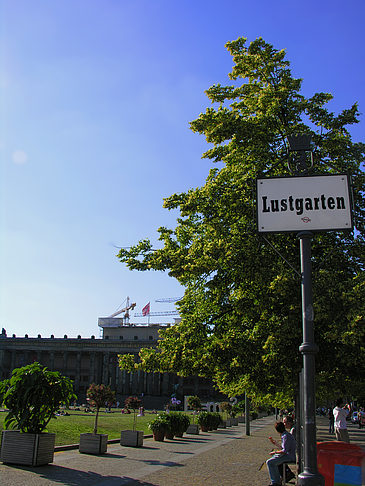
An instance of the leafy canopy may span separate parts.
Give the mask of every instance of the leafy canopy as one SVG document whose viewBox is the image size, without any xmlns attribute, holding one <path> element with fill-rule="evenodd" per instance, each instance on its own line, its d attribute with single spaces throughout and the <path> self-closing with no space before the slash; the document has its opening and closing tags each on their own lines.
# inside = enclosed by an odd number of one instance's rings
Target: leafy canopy
<svg viewBox="0 0 365 486">
<path fill-rule="evenodd" d="M 316 93 L 308 99 L 301 92 L 302 80 L 292 77 L 285 50 L 278 50 L 260 38 L 248 44 L 244 37 L 225 44 L 234 61 L 229 86 L 214 85 L 205 91 L 212 105 L 189 125 L 193 131 L 204 136 L 210 146 L 203 156 L 214 164 L 203 186 L 164 199 L 164 208 L 180 210 L 175 230 L 163 227 L 158 229 L 161 248 L 155 250 L 147 238 L 129 249 L 122 249 L 117 257 L 132 270 L 165 270 L 185 287 L 184 297 L 178 304 L 182 321 L 162 333 L 157 350 L 142 348 L 137 364 L 131 355 L 121 357 L 120 364 L 123 368 L 176 373 L 183 376 L 195 374 L 212 378 L 220 390 L 230 396 L 248 393 L 253 400 L 262 403 L 288 404 L 293 399 L 302 362 L 298 349 L 302 339 L 298 240 L 295 234 L 281 234 L 264 238 L 257 234 L 255 224 L 255 199 L 254 182 L 257 177 L 291 175 L 298 161 L 289 159 L 287 136 L 301 134 L 311 135 L 315 150 L 312 174 L 349 173 L 352 177 L 356 231 L 346 233 L 332 232 L 315 234 L 312 244 L 315 339 L 320 348 L 316 365 L 322 393 L 355 393 L 364 378 L 364 305 L 365 300 L 364 261 L 364 143 L 353 143 L 347 127 L 360 121 L 357 103 L 337 115 L 326 108 L 333 96 L 328 93 Z"/>
<path fill-rule="evenodd" d="M 133 411 L 133 429 L 135 432 L 136 428 L 136 424 L 137 410 L 141 407 L 142 401 L 136 396 L 130 396 L 126 398 L 125 403 L 125 407 L 128 409 L 132 409 Z"/>
<path fill-rule="evenodd" d="M 106 406 L 113 403 L 115 399 L 115 393 L 109 386 L 102 384 L 98 384 L 92 383 L 88 388 L 86 394 L 89 401 L 90 405 L 95 406 L 96 410 L 94 425 L 93 434 L 97 434 L 98 422 L 99 412 L 101 407 Z"/>
</svg>

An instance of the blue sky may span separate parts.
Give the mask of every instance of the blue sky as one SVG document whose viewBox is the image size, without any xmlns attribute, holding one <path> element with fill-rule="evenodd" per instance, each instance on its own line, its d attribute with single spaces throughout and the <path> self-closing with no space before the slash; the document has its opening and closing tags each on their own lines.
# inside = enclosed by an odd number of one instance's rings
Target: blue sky
<svg viewBox="0 0 365 486">
<path fill-rule="evenodd" d="M 155 303 L 156 298 L 182 296 L 182 288 L 166 274 L 131 272 L 116 259 L 117 247 L 131 245 L 148 236 L 155 244 L 158 226 L 173 226 L 177 215 L 162 208 L 162 198 L 203 184 L 211 165 L 200 156 L 207 147 L 204 139 L 189 130 L 189 123 L 210 105 L 203 91 L 218 82 L 227 84 L 233 61 L 223 45 L 243 35 L 251 41 L 260 36 L 278 49 L 286 48 L 294 76 L 303 78 L 303 94 L 310 95 L 317 91 L 327 91 L 336 95 L 329 107 L 336 112 L 358 101 L 361 113 L 365 108 L 365 46 L 363 35 L 365 4 L 363 0 L 340 1 L 336 0 L 297 2 L 289 1 L 197 0 L 0 0 L 0 307 L 0 324 L 9 334 L 37 336 L 99 336 L 97 318 L 113 313 L 129 295 L 137 304 L 137 313 L 150 300 L 152 311 L 172 310 L 172 305 Z M 363 122 L 351 130 L 355 141 L 364 141 Z"/>
</svg>

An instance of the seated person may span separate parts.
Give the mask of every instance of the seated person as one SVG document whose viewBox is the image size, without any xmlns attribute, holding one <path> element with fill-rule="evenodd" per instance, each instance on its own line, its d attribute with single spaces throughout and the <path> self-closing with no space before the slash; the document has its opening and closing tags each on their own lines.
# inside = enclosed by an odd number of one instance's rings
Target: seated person
<svg viewBox="0 0 365 486">
<path fill-rule="evenodd" d="M 281 486 L 281 479 L 279 469 L 279 465 L 280 465 L 286 462 L 296 462 L 296 442 L 294 437 L 285 429 L 285 425 L 281 422 L 276 422 L 275 427 L 276 431 L 280 434 L 281 438 L 281 446 L 280 450 L 275 450 L 269 453 L 273 456 L 266 461 L 271 481 L 270 486 Z"/>
<path fill-rule="evenodd" d="M 289 415 L 287 415 L 283 417 L 283 422 L 286 430 L 289 431 L 296 439 L 296 432 L 293 417 Z M 295 477 L 295 475 L 291 470 L 288 465 L 285 465 L 286 473 L 286 480 L 289 481 Z M 277 447 L 281 447 L 281 445 L 275 440 L 271 437 L 269 437 L 270 441 Z M 283 467 L 282 463 L 279 467 L 280 476 L 283 477 Z"/>
</svg>

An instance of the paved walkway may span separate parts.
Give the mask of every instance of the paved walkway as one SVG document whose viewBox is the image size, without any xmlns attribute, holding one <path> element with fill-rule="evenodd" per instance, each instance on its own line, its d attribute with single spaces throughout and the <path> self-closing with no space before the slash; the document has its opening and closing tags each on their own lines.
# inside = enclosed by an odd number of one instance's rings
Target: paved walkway
<svg viewBox="0 0 365 486">
<path fill-rule="evenodd" d="M 56 452 L 54 463 L 49 465 L 35 468 L 5 465 L 0 463 L 0 486 L 54 486 L 58 485 L 73 486 L 204 486 L 210 485 L 219 486 L 262 486 L 269 483 L 266 466 L 260 467 L 267 458 L 272 446 L 267 437 L 276 433 L 273 429 L 274 417 L 270 416 L 254 421 L 251 425 L 251 436 L 245 436 L 245 424 L 209 433 L 203 433 L 160 443 L 146 438 L 142 448 L 128 448 L 115 444 L 109 444 L 107 454 L 100 456 L 83 455 L 76 450 Z M 333 440 L 334 437 L 327 434 L 327 419 L 318 418 L 318 440 Z M 350 435 L 353 441 L 361 445 L 365 445 L 365 429 L 360 430 L 350 425 Z"/>
</svg>

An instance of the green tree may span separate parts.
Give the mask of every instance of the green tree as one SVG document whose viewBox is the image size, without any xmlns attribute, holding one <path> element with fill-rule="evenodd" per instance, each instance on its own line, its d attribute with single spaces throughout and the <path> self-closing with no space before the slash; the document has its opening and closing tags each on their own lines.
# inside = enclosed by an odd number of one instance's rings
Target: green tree
<svg viewBox="0 0 365 486">
<path fill-rule="evenodd" d="M 353 142 L 347 126 L 358 123 L 359 111 L 356 103 L 336 116 L 326 106 L 333 96 L 328 93 L 316 93 L 308 99 L 301 92 L 301 80 L 293 77 L 284 50 L 278 50 L 260 38 L 247 45 L 245 37 L 225 44 L 234 61 L 230 86 L 214 85 L 205 92 L 213 105 L 191 123 L 191 130 L 203 135 L 211 146 L 202 156 L 216 164 L 209 172 L 205 185 L 165 199 L 163 207 L 181 211 L 175 229 L 158 228 L 161 249 L 154 249 L 149 239 L 142 240 L 129 250 L 122 249 L 118 256 L 131 270 L 165 270 L 185 287 L 184 297 L 178 304 L 182 321 L 162 333 L 157 350 L 142 349 L 137 364 L 129 356 L 122 358 L 122 366 L 129 369 L 175 372 L 185 377 L 194 374 L 212 378 L 223 393 L 232 396 L 247 392 L 254 401 L 282 404 L 293 398 L 302 361 L 298 348 L 302 339 L 300 278 L 293 268 L 299 270 L 299 247 L 295 234 L 282 234 L 263 238 L 257 234 L 255 224 L 255 197 L 254 182 L 257 177 L 291 175 L 290 167 L 295 166 L 295 160 L 288 166 L 287 136 L 299 134 L 311 135 L 315 148 L 313 170 L 318 174 L 348 173 L 352 175 L 356 224 L 356 231 L 319 233 L 312 242 L 314 304 L 315 308 L 315 339 L 320 348 L 316 365 L 320 382 L 326 388 L 348 393 L 351 387 L 358 386 L 364 375 L 364 305 L 365 300 L 364 261 L 364 175 L 362 168 L 365 144 Z"/>
<path fill-rule="evenodd" d="M 97 434 L 98 422 L 99 412 L 101 407 L 106 406 L 113 403 L 115 399 L 115 392 L 111 390 L 109 386 L 102 384 L 98 384 L 92 383 L 88 388 L 86 394 L 88 399 L 91 406 L 95 406 L 96 410 L 94 425 L 93 434 Z"/>
<path fill-rule="evenodd" d="M 136 396 L 129 396 L 125 401 L 125 407 L 128 409 L 132 409 L 133 411 L 133 431 L 137 430 L 136 429 L 137 410 L 141 407 L 141 400 Z"/>
</svg>

